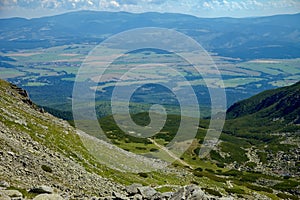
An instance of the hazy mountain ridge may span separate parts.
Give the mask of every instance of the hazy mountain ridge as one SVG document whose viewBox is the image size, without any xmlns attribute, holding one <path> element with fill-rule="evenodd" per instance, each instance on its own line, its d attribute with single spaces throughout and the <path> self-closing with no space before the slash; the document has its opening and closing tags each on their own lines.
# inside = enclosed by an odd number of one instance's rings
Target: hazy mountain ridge
<svg viewBox="0 0 300 200">
<path fill-rule="evenodd" d="M 41 47 L 46 47 L 67 44 L 88 42 L 89 43 L 98 43 L 109 36 L 120 32 L 134 28 L 151 27 L 163 27 L 177 30 L 190 36 L 196 40 L 202 45 L 209 50 L 224 56 L 247 59 L 258 58 L 294 58 L 299 56 L 300 26 L 298 22 L 300 14 L 288 15 L 280 15 L 267 17 L 247 18 L 238 19 L 234 18 L 199 18 L 192 16 L 180 14 L 160 13 L 147 13 L 137 14 L 122 12 L 107 12 L 85 11 L 78 11 L 55 16 L 31 19 L 14 18 L 8 19 L 0 19 L 0 25 L 2 28 L 0 32 L 2 47 L 2 51 Z"/>
</svg>

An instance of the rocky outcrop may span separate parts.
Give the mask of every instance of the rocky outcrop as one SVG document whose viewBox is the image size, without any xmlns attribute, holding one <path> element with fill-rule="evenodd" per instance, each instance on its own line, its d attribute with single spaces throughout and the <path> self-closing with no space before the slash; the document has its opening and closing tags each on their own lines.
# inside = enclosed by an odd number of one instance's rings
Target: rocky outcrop
<svg viewBox="0 0 300 200">
<path fill-rule="evenodd" d="M 125 188 L 126 195 L 121 195 L 117 193 L 113 193 L 113 196 L 103 197 L 97 199 L 100 200 L 105 200 L 103 199 L 110 200 L 164 200 L 218 200 L 216 199 L 224 200 L 233 200 L 233 198 L 228 197 L 224 197 L 222 198 L 206 194 L 199 186 L 193 185 L 188 185 L 178 189 L 176 192 L 169 192 L 161 193 L 157 191 L 153 188 L 149 186 L 143 186 L 139 184 L 133 184 Z"/>
</svg>

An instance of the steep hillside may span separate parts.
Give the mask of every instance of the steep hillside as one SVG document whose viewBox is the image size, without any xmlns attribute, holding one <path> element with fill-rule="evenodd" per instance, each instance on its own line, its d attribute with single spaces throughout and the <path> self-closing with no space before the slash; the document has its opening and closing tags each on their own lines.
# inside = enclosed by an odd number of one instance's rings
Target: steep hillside
<svg viewBox="0 0 300 200">
<path fill-rule="evenodd" d="M 234 104 L 228 109 L 227 114 L 228 124 L 232 124 L 230 128 L 236 127 L 236 129 L 257 130 L 261 129 L 261 131 L 286 131 L 284 132 L 293 131 L 299 131 L 300 117 L 300 82 L 296 83 L 296 84 L 289 86 L 263 92 L 257 95 L 245 100 L 239 102 Z"/>
<path fill-rule="evenodd" d="M 147 173 L 126 172 L 119 170 L 112 169 L 103 164 L 104 159 L 117 162 L 126 159 L 125 162 L 136 162 L 140 167 L 147 164 L 153 165 L 150 161 L 142 160 L 126 151 L 117 148 L 109 144 L 91 137 L 75 129 L 66 122 L 51 115 L 38 108 L 30 99 L 26 91 L 0 79 L 0 199 L 32 199 L 36 200 L 47 199 L 118 199 L 122 200 L 137 199 L 175 199 L 182 198 L 187 199 L 218 198 L 206 192 L 199 187 L 190 183 L 196 183 L 206 188 L 215 186 L 214 184 L 194 176 L 193 173 L 181 167 L 176 168 L 172 167 Z M 83 139 L 89 143 L 97 155 L 91 153 L 83 143 Z M 218 196 L 227 196 L 230 194 L 217 192 Z M 101 157 L 97 157 L 98 153 Z"/>
<path fill-rule="evenodd" d="M 102 170 L 94 168 L 97 164 L 84 147 L 74 129 L 65 122 L 45 113 L 34 105 L 29 98 L 26 91 L 8 83 L 0 80 L 0 176 L 0 180 L 10 183 L 12 189 L 22 189 L 24 195 L 28 195 L 26 190 L 43 185 L 51 186 L 54 191 L 67 198 L 82 198 L 94 195 L 104 196 L 114 191 L 122 191 L 122 186 L 98 175 L 96 172 Z"/>
<path fill-rule="evenodd" d="M 135 166 L 146 166 L 149 160 L 142 160 L 137 156 L 133 156 L 131 152 L 146 152 L 150 147 L 150 151 L 169 141 L 176 132 L 177 116 L 171 116 L 170 122 L 165 129 L 170 133 L 162 132 L 146 143 L 140 141 L 118 131 L 116 133 L 109 130 L 118 130 L 108 118 L 104 118 L 106 132 L 109 138 L 113 138 L 114 143 L 127 151 L 91 137 L 73 128 L 66 122 L 56 118 L 40 109 L 30 100 L 26 91 L 4 81 L 0 80 L 0 199 L 12 199 L 22 197 L 36 200 L 48 198 L 57 199 L 150 199 L 240 199 L 270 199 L 286 198 L 297 199 L 299 195 L 298 191 L 299 187 L 297 155 L 298 141 L 294 135 L 287 135 L 283 138 L 277 137 L 270 143 L 256 140 L 233 136 L 226 133 L 222 134 L 216 150 L 212 151 L 209 157 L 203 160 L 196 156 L 205 135 L 205 128 L 200 128 L 196 137 L 189 150 L 170 166 L 162 169 L 150 172 L 126 172 L 110 168 L 103 164 L 106 160 L 118 162 L 126 168 L 130 167 L 122 164 L 136 162 Z M 88 141 L 92 148 L 83 145 L 83 140 Z M 287 160 L 291 163 L 285 166 Z M 266 162 L 267 158 L 273 162 Z M 144 118 L 138 118 L 143 122 Z"/>
</svg>

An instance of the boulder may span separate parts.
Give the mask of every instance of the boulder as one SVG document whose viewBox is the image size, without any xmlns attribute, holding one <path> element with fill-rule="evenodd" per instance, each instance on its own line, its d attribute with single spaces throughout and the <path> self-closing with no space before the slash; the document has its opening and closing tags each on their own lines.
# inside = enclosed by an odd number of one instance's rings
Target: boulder
<svg viewBox="0 0 300 200">
<path fill-rule="evenodd" d="M 4 193 L 3 194 L 1 190 L 0 193 L 0 199 L 3 200 L 11 200 L 11 198 L 5 194 Z"/>
<path fill-rule="evenodd" d="M 10 197 L 11 198 L 19 198 L 17 197 L 22 198 L 23 196 L 23 194 L 17 190 L 3 190 L 1 191 L 2 193 L 3 194 Z"/>
<path fill-rule="evenodd" d="M 122 194 L 115 192 L 113 192 L 113 197 L 115 197 L 115 199 L 123 199 L 121 200 L 125 199 L 129 199 L 127 197 Z"/>
<path fill-rule="evenodd" d="M 125 190 L 128 194 L 130 196 L 134 196 L 132 195 L 138 194 L 139 191 L 138 190 L 139 187 L 143 187 L 141 186 L 143 185 L 135 183 L 131 185 L 126 187 Z"/>
<path fill-rule="evenodd" d="M 196 200 L 207 200 L 214 199 L 218 199 L 220 198 L 210 196 L 210 195 L 205 194 L 205 192 L 199 187 L 195 185 L 188 185 L 186 186 L 181 188 L 174 193 L 170 198 L 170 200 L 179 200 L 183 199 Z"/>
<path fill-rule="evenodd" d="M 207 199 L 209 198 L 207 197 L 206 196 L 206 195 L 203 190 L 201 190 L 198 186 L 194 185 L 189 185 L 185 187 L 186 191 L 186 198 L 192 200 Z"/>
<path fill-rule="evenodd" d="M 0 187 L 5 188 L 11 187 L 10 186 L 10 184 L 8 182 L 4 181 L 0 181 Z"/>
<path fill-rule="evenodd" d="M 52 194 L 53 193 L 53 189 L 50 187 L 42 185 L 43 186 L 40 186 L 30 189 L 30 191 L 28 192 L 40 194 L 46 194 L 44 193 L 48 194 Z"/>
<path fill-rule="evenodd" d="M 144 198 L 149 199 L 157 193 L 157 191 L 151 187 L 147 186 L 143 186 L 145 187 L 138 187 L 139 194 L 140 193 L 143 197 Z"/>
<path fill-rule="evenodd" d="M 41 194 L 37 196 L 32 200 L 63 200 L 63 199 L 60 195 L 56 194 Z"/>
<path fill-rule="evenodd" d="M 167 199 L 169 199 L 173 194 L 173 192 L 165 192 L 161 194 L 162 196 L 162 198 Z"/>
<path fill-rule="evenodd" d="M 185 188 L 181 188 L 174 193 L 173 194 L 170 198 L 170 200 L 178 200 L 185 199 Z"/>
</svg>

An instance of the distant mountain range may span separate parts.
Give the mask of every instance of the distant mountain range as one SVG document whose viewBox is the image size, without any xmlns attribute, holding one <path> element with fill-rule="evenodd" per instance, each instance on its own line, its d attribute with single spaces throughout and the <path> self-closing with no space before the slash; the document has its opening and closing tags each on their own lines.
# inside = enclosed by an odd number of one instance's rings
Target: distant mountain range
<svg viewBox="0 0 300 200">
<path fill-rule="evenodd" d="M 292 58 L 299 57 L 300 47 L 300 14 L 288 15 L 280 15 L 267 17 L 247 18 L 236 19 L 234 18 L 199 18 L 192 16 L 181 14 L 157 13 L 147 13 L 137 14 L 122 12 L 107 12 L 85 11 L 78 11 L 55 16 L 32 19 L 14 18 L 0 20 L 0 36 L 1 50 L 4 51 L 53 46 L 65 44 L 80 43 L 98 43 L 113 34 L 130 29 L 145 27 L 163 27 L 177 30 L 190 36 L 196 40 L 205 48 L 220 55 L 244 59 L 265 58 Z"/>
</svg>

